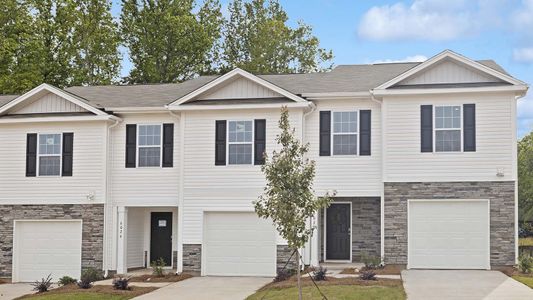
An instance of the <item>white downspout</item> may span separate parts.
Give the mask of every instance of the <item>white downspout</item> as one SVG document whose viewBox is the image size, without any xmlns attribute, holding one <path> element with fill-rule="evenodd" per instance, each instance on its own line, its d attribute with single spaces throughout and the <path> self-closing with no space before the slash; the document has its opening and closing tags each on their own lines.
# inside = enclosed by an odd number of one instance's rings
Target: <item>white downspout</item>
<svg viewBox="0 0 533 300">
<path fill-rule="evenodd" d="M 313 229 L 310 239 L 307 244 L 308 245 L 306 253 L 307 255 L 304 255 L 304 259 L 307 256 L 308 261 L 304 261 L 312 265 L 318 265 L 318 261 L 314 258 L 313 260 L 312 251 L 315 246 L 318 247 L 317 242 L 317 237 Z M 316 111 L 317 107 L 313 102 L 309 102 L 310 110 L 302 115 L 302 136 L 301 138 L 302 144 L 305 144 L 306 122 L 306 118 L 311 114 Z M 309 218 L 309 228 L 311 229 L 315 226 L 318 213 L 314 217 Z"/>
<path fill-rule="evenodd" d="M 381 116 L 381 173 L 382 183 L 380 189 L 380 193 L 381 197 L 380 202 L 380 253 L 382 265 L 384 263 L 385 253 L 385 248 L 384 241 L 385 243 L 384 216 L 385 205 L 384 202 L 384 195 L 385 173 L 385 124 L 386 120 L 385 115 L 385 111 L 382 99 L 381 101 L 375 98 L 373 90 L 370 90 L 371 100 L 379 104 L 380 104 Z"/>
<path fill-rule="evenodd" d="M 110 189 L 111 182 L 110 175 L 112 160 L 113 149 L 111 139 L 111 129 L 117 126 L 123 119 L 117 118 L 114 123 L 107 127 L 107 142 L 106 157 L 105 192 L 106 195 L 104 205 L 104 222 L 103 226 L 104 238 L 104 242 L 106 246 L 103 255 L 104 277 L 107 278 L 108 276 L 109 266 L 107 260 L 108 253 L 109 249 L 109 240 L 107 230 L 108 226 L 107 221 L 108 209 L 110 204 L 111 198 L 111 187 Z"/>
<path fill-rule="evenodd" d="M 183 272 L 183 202 L 183 187 L 184 165 L 183 167 L 184 159 L 184 118 L 182 118 L 181 114 L 179 115 L 170 110 L 169 105 L 165 105 L 165 107 L 168 111 L 170 115 L 178 121 L 180 134 L 179 135 L 180 139 L 179 144 L 179 167 L 178 165 L 179 170 L 178 187 L 179 187 L 178 196 L 178 213 L 177 236 L 177 266 L 173 266 L 176 268 L 176 274 L 179 274 Z"/>
</svg>

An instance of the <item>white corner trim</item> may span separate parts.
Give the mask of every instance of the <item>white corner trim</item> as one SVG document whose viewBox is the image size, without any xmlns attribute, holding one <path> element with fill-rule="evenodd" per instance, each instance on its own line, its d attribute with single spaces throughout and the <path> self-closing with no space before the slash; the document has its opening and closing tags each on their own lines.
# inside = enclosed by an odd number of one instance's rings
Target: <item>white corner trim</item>
<svg viewBox="0 0 533 300">
<path fill-rule="evenodd" d="M 422 63 L 412 68 L 388 81 L 375 88 L 374 90 L 379 90 L 386 89 L 411 76 L 425 69 L 446 58 L 450 58 L 465 64 L 473 68 L 493 76 L 514 85 L 521 85 L 526 86 L 528 85 L 524 82 L 516 79 L 510 76 L 495 70 L 480 63 L 476 61 L 470 59 L 453 51 L 449 50 L 445 50 Z"/>
<path fill-rule="evenodd" d="M 177 106 L 193 99 L 198 96 L 228 80 L 229 80 L 237 76 L 240 76 L 252 81 L 264 87 L 282 95 L 296 102 L 306 102 L 308 101 L 288 91 L 261 78 L 243 70 L 239 68 L 237 68 L 219 77 L 195 90 L 184 96 L 169 104 L 170 107 Z"/>
<path fill-rule="evenodd" d="M 5 105 L 0 108 L 0 115 L 8 111 L 12 108 L 21 103 L 25 101 L 29 98 L 44 90 L 57 95 L 85 109 L 99 116 L 108 115 L 108 114 L 80 100 L 68 93 L 60 89 L 48 84 L 44 83 L 35 88 L 20 96 L 12 100 Z"/>
</svg>

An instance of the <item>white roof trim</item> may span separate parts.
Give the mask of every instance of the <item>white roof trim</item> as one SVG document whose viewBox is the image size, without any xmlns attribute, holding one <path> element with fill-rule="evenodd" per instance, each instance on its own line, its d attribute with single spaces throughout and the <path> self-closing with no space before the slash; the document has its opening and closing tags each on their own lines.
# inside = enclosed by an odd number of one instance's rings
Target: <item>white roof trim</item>
<svg viewBox="0 0 533 300">
<path fill-rule="evenodd" d="M 0 114 L 5 113 L 14 107 L 25 101 L 29 98 L 44 90 L 57 95 L 87 110 L 88 111 L 100 116 L 108 114 L 94 107 L 66 92 L 49 84 L 44 83 L 40 85 L 20 96 L 12 100 L 0 108 Z"/>
<path fill-rule="evenodd" d="M 219 85 L 226 81 L 231 79 L 237 76 L 241 76 L 254 82 L 283 96 L 296 102 L 307 102 L 306 100 L 282 88 L 254 75 L 239 68 L 236 68 L 229 72 L 206 84 L 184 96 L 173 102 L 169 104 L 170 107 L 177 106 L 193 99 L 198 96 Z"/>
<path fill-rule="evenodd" d="M 515 92 L 520 95 L 524 95 L 528 88 L 528 87 L 524 85 L 513 85 L 509 86 L 482 87 L 472 88 L 468 87 L 452 88 L 447 88 L 407 89 L 395 89 L 373 90 L 373 96 L 396 95 L 404 95 L 427 94 L 440 94 L 463 93 L 469 93 L 492 92 Z"/>
<path fill-rule="evenodd" d="M 117 121 L 121 121 L 121 119 L 115 116 L 111 115 L 101 115 L 97 116 L 50 116 L 36 117 L 4 118 L 0 118 L 0 124 L 13 123 L 30 123 L 51 122 L 69 122 L 92 121 L 109 121 L 113 120 Z"/>
<path fill-rule="evenodd" d="M 506 74 L 500 72 L 493 69 L 450 50 L 445 50 L 422 63 L 412 68 L 392 79 L 382 84 L 373 90 L 379 90 L 386 89 L 415 74 L 424 70 L 438 62 L 446 58 L 451 58 L 467 65 L 473 68 L 505 81 L 514 85 L 527 85 L 526 83 L 516 79 Z"/>
<path fill-rule="evenodd" d="M 223 105 L 188 105 L 169 107 L 167 108 L 171 111 L 187 111 L 210 110 L 228 110 L 251 109 L 255 109 L 262 108 L 260 109 L 271 108 L 281 108 L 282 106 L 286 106 L 289 108 L 304 108 L 309 107 L 313 104 L 309 100 L 304 102 L 284 103 L 255 104 L 245 104 Z"/>
</svg>

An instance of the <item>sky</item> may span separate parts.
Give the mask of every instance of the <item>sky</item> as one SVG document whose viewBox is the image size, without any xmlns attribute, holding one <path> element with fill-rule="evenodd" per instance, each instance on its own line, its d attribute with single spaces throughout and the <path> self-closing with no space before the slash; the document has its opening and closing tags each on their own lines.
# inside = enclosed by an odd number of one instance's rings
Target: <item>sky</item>
<svg viewBox="0 0 533 300">
<path fill-rule="evenodd" d="M 278 0 L 289 15 L 289 25 L 295 25 L 298 20 L 312 26 L 314 35 L 319 38 L 321 47 L 333 50 L 334 56 L 334 65 L 382 62 L 413 61 L 422 61 L 446 49 L 450 49 L 473 59 L 493 59 L 513 76 L 531 85 L 533 81 L 533 0 L 394 0 L 390 1 L 380 0 L 375 1 L 359 0 Z M 533 130 L 533 90 L 526 96 L 518 101 L 518 136 L 521 137 Z M 126 75 L 131 68 L 126 52 L 121 74 Z M 117 18 L 120 13 L 120 0 L 113 0 L 113 13 Z M 223 14 L 227 14 L 227 0 L 222 0 Z"/>
</svg>

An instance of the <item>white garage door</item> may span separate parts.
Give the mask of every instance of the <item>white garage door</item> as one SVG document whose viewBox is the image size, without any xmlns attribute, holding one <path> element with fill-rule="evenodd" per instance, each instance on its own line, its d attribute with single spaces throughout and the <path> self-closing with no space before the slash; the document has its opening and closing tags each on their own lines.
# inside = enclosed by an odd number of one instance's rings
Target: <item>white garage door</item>
<svg viewBox="0 0 533 300">
<path fill-rule="evenodd" d="M 82 225 L 81 220 L 68 221 L 15 221 L 14 233 L 13 266 L 13 280 L 19 282 L 29 282 L 46 278 L 48 274 L 52 274 L 53 282 L 65 275 L 80 279 L 81 261 Z"/>
<path fill-rule="evenodd" d="M 239 212 L 206 212 L 204 216 L 205 220 L 203 256 L 204 275 L 245 276 L 274 276 L 276 272 L 276 237 L 274 229 L 271 223 L 263 219 L 258 218 L 255 213 Z"/>
<path fill-rule="evenodd" d="M 408 211 L 409 224 L 408 241 L 408 268 L 461 269 L 490 269 L 489 222 L 489 202 L 485 200 L 410 200 Z"/>
</svg>

